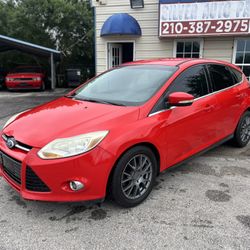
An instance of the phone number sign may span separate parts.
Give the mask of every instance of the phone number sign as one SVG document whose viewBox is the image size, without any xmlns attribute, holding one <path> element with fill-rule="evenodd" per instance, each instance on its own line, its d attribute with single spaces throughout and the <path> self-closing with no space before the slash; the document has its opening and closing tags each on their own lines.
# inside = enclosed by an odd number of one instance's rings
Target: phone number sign
<svg viewBox="0 0 250 250">
<path fill-rule="evenodd" d="M 198 35 L 208 35 L 225 34 L 229 35 L 242 34 L 249 34 L 250 22 L 248 19 L 236 19 L 234 20 L 218 20 L 196 21 L 173 22 L 163 22 L 162 24 L 161 35 L 164 36 L 182 36 L 180 35 L 186 36 L 191 35 L 189 36 Z"/>
<path fill-rule="evenodd" d="M 244 1 L 240 0 L 236 1 L 199 2 L 191 3 L 180 3 L 160 4 L 160 37 L 202 36 L 221 35 L 246 35 L 250 33 L 250 0 Z"/>
</svg>

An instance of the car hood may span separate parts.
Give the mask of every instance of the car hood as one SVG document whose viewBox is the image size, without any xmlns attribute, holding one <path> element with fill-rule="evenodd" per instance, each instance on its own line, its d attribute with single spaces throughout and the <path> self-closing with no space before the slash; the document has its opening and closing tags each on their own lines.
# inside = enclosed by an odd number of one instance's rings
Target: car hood
<svg viewBox="0 0 250 250">
<path fill-rule="evenodd" d="M 111 129 L 115 126 L 122 126 L 138 119 L 139 111 L 139 107 L 130 107 L 118 106 L 81 101 L 63 97 L 56 100 L 37 107 L 21 114 L 16 120 L 6 127 L 3 131 L 7 136 L 13 136 L 18 141 L 27 145 L 40 148 L 44 146 L 48 143 L 58 138 L 65 138 L 91 132 Z"/>
</svg>

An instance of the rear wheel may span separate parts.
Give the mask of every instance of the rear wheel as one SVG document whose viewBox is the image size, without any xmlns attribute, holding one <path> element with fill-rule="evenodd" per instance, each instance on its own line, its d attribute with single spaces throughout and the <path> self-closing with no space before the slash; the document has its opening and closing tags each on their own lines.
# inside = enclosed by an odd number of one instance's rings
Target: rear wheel
<svg viewBox="0 0 250 250">
<path fill-rule="evenodd" d="M 157 162 L 156 158 L 154 154 L 149 148 L 142 146 L 136 146 L 125 153 L 120 159 L 115 167 L 112 179 L 111 186 L 111 193 L 113 198 L 115 202 L 124 207 L 132 207 L 137 205 L 144 201 L 150 193 L 154 185 L 157 169 Z"/>
<path fill-rule="evenodd" d="M 245 147 L 248 143 L 250 140 L 250 112 L 248 111 L 242 115 L 242 116 L 237 126 L 234 137 L 234 144 L 238 147 Z"/>
</svg>

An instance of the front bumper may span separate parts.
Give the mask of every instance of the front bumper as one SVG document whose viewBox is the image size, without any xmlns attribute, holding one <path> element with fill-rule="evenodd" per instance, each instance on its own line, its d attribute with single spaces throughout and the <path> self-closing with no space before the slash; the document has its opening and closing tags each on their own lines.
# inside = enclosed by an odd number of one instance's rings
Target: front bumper
<svg viewBox="0 0 250 250">
<path fill-rule="evenodd" d="M 21 169 L 20 176 L 21 183 L 19 185 L 3 168 L 3 164 L 0 163 L 0 173 L 4 178 L 24 199 L 46 201 L 66 202 L 81 201 L 102 200 L 106 194 L 106 187 L 111 169 L 115 161 L 114 156 L 99 147 L 97 147 L 89 152 L 78 156 L 56 160 L 42 160 L 37 156 L 38 148 L 33 148 L 28 153 L 16 148 L 14 149 L 8 149 L 1 137 L 0 142 L 0 151 L 4 154 L 18 162 L 20 162 Z M 46 191 L 30 191 L 30 182 L 27 175 L 29 168 L 49 189 Z M 72 191 L 69 187 L 69 181 L 76 180 L 83 182 L 85 186 L 82 190 L 76 191 Z"/>
<path fill-rule="evenodd" d="M 25 81 L 27 82 L 21 81 L 16 81 L 12 82 L 6 82 L 6 87 L 10 90 L 14 90 L 31 89 L 40 89 L 42 85 L 42 81 Z"/>
</svg>

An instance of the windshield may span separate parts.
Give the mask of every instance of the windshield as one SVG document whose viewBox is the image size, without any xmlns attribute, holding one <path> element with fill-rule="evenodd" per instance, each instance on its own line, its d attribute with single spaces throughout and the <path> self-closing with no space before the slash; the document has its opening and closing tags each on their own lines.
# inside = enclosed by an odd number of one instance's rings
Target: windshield
<svg viewBox="0 0 250 250">
<path fill-rule="evenodd" d="M 103 74 L 88 83 L 74 93 L 74 98 L 84 100 L 91 101 L 112 103 L 117 105 L 136 106 L 144 103 L 152 97 L 163 85 L 173 74 L 178 68 L 177 67 L 156 65 L 137 65 L 135 66 L 126 66 L 114 69 Z"/>
</svg>

